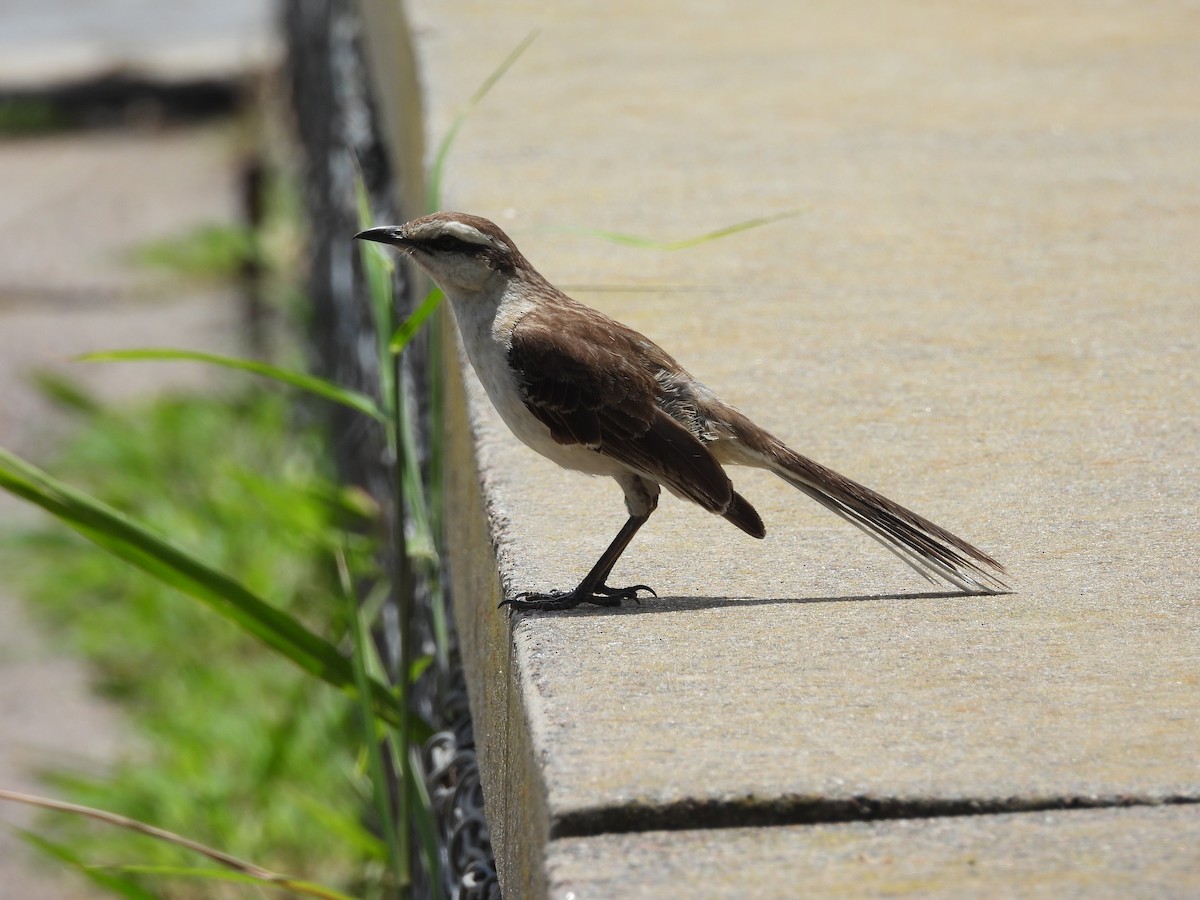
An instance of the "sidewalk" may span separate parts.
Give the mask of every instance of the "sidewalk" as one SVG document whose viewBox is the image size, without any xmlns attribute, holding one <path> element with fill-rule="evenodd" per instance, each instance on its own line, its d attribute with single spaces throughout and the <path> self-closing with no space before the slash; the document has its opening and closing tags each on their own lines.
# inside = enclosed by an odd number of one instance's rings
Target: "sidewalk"
<svg viewBox="0 0 1200 900">
<path fill-rule="evenodd" d="M 1200 889 L 1200 691 L 1197 684 L 1200 599 L 1195 549 L 1200 496 L 1200 393 L 1197 334 L 1200 42 L 1189 4 L 1065 5 L 1021 13 L 992 5 L 709 3 L 570 5 L 409 0 L 431 148 L 492 69 L 536 26 L 542 33 L 465 124 L 448 163 L 446 206 L 494 218 L 549 280 L 656 339 L 704 382 L 799 450 L 877 488 L 996 554 L 1012 571 L 1013 594 L 971 598 L 931 589 L 893 557 L 777 480 L 756 471 L 732 475 L 767 523 L 768 539 L 754 543 L 720 520 L 668 498 L 622 559 L 612 583 L 651 583 L 660 596 L 634 608 L 513 617 L 495 611 L 499 593 L 573 585 L 625 519 L 618 488 L 558 471 L 511 438 L 469 374 L 451 464 L 455 594 L 494 843 L 507 894 L 524 897 L 783 897 L 818 894 L 1194 896 Z M 796 217 L 685 251 L 655 253 L 560 229 L 584 226 L 672 240 L 792 209 Z"/>
</svg>

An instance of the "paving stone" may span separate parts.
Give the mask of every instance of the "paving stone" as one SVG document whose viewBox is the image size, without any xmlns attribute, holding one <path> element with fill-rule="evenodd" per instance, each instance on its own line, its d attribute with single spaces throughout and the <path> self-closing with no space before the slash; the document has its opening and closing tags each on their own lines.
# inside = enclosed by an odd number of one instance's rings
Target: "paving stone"
<svg viewBox="0 0 1200 900">
<path fill-rule="evenodd" d="M 718 900 L 812 897 L 920 897 L 1127 898 L 1188 898 L 1200 888 L 1200 808 L 1179 806 L 924 819 L 759 829 L 726 829 L 605 835 L 554 842 L 549 855 L 550 896 L 559 900 L 701 896 Z"/>
</svg>

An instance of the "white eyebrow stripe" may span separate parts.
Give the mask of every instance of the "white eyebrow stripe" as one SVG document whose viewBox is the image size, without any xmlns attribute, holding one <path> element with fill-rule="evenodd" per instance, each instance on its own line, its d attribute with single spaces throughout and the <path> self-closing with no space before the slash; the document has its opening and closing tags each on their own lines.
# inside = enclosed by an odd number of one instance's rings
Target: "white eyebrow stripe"
<svg viewBox="0 0 1200 900">
<path fill-rule="evenodd" d="M 509 249 L 504 243 L 487 235 L 470 225 L 457 221 L 448 221 L 441 224 L 441 230 L 445 233 L 453 236 L 468 243 L 488 247 L 497 247 L 505 250 Z"/>
</svg>

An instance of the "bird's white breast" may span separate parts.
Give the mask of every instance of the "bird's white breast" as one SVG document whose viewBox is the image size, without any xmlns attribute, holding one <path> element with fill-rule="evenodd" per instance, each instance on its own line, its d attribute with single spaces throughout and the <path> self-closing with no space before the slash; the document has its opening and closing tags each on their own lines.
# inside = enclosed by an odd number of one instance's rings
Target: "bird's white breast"
<svg viewBox="0 0 1200 900">
<path fill-rule="evenodd" d="M 508 359 L 513 329 L 522 316 L 536 304 L 536 300 L 514 295 L 507 287 L 499 297 L 462 299 L 450 296 L 451 304 L 468 357 L 491 402 L 509 429 L 526 445 L 565 468 L 597 475 L 613 475 L 626 471 L 625 467 L 594 451 L 578 445 L 562 445 L 553 440 L 548 428 L 530 412 L 523 401 L 520 387 Z"/>
</svg>

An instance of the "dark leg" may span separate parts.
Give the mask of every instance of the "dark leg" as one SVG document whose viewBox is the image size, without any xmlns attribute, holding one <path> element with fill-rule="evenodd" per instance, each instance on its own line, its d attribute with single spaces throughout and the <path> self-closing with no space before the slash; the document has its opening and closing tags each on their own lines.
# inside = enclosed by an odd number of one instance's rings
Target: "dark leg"
<svg viewBox="0 0 1200 900">
<path fill-rule="evenodd" d="M 654 596 L 654 591 L 646 585 L 636 585 L 624 588 L 610 588 L 605 583 L 614 566 L 639 529 L 648 519 L 648 515 L 631 515 L 611 544 L 575 590 L 567 592 L 536 593 L 528 592 L 520 594 L 511 600 L 502 601 L 500 606 L 509 605 L 516 610 L 553 610 L 573 608 L 582 603 L 590 603 L 602 606 L 619 606 L 624 599 L 638 600 L 638 590 L 645 590 Z"/>
</svg>

